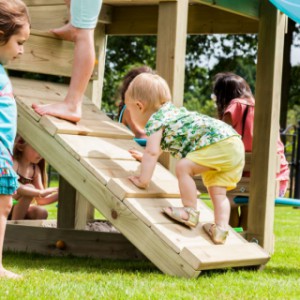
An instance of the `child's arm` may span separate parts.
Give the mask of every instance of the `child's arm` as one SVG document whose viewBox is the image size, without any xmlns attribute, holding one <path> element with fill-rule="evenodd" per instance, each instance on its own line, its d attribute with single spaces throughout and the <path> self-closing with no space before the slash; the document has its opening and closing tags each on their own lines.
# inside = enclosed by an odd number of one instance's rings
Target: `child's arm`
<svg viewBox="0 0 300 300">
<path fill-rule="evenodd" d="M 38 205 L 47 205 L 52 203 L 58 201 L 58 196 L 57 187 L 56 190 L 53 194 L 53 192 L 50 194 L 44 197 L 38 198 L 36 198 L 36 201 Z M 53 189 L 52 187 L 51 189 Z"/>
<path fill-rule="evenodd" d="M 21 196 L 26 196 L 36 198 L 44 198 L 56 192 L 57 192 L 58 189 L 57 188 L 39 189 L 31 185 L 20 185 L 17 191 L 17 194 Z"/>
<path fill-rule="evenodd" d="M 129 179 L 131 181 L 138 187 L 143 189 L 147 187 L 148 186 L 151 179 L 158 159 L 162 151 L 160 145 L 160 144 L 162 137 L 162 129 L 161 129 L 149 137 L 147 143 L 142 159 L 141 166 L 141 174 L 138 176 L 130 176 Z"/>
</svg>

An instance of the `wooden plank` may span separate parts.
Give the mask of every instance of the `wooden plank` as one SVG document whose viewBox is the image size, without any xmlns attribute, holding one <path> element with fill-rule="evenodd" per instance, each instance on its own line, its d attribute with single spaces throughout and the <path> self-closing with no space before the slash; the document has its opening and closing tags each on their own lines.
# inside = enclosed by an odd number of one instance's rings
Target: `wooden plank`
<svg viewBox="0 0 300 300">
<path fill-rule="evenodd" d="M 51 101 L 62 101 L 65 97 L 67 93 L 68 89 L 68 84 L 63 84 L 50 82 L 39 80 L 26 79 L 24 78 L 10 77 L 14 90 L 15 97 L 24 97 L 24 101 L 27 106 L 31 107 L 31 104 L 35 101 L 42 101 L 40 102 L 34 102 L 42 104 L 44 100 Z M 89 101 L 85 96 L 83 102 Z"/>
<path fill-rule="evenodd" d="M 242 177 L 236 188 L 227 192 L 227 195 L 234 195 L 249 196 L 250 192 L 250 177 Z M 202 178 L 200 177 L 196 177 L 194 178 L 198 190 L 203 193 L 207 193 L 207 190 L 203 183 Z"/>
<path fill-rule="evenodd" d="M 132 175 L 136 175 L 140 173 L 140 162 L 133 160 L 117 160 L 90 158 L 86 158 L 82 157 L 80 161 L 84 167 L 85 166 L 91 173 L 93 173 L 105 186 L 111 178 L 127 178 Z M 176 181 L 176 177 L 159 164 L 157 164 L 152 178 L 156 181 L 161 179 L 159 178 L 163 178 L 166 180 L 171 180 Z"/>
<path fill-rule="evenodd" d="M 174 224 L 175 221 L 170 219 L 166 215 L 162 213 L 162 208 L 171 206 L 178 207 L 182 206 L 182 202 L 180 198 L 125 198 L 123 203 L 148 226 L 151 227 L 156 224 Z M 200 220 L 203 222 L 209 222 L 213 219 L 212 212 L 203 202 L 198 200 L 197 206 L 200 211 Z"/>
<path fill-rule="evenodd" d="M 31 29 L 43 31 L 48 31 L 51 29 L 60 27 L 65 24 L 68 20 L 68 10 L 66 5 L 45 5 L 41 6 L 30 6 L 29 8 L 29 12 L 31 20 Z"/>
<path fill-rule="evenodd" d="M 245 17 L 250 18 L 257 20 L 259 19 L 259 9 L 260 1 L 258 0 L 245 0 L 241 1 L 223 0 L 193 0 L 193 2 L 199 3 L 212 6 L 219 9 L 229 11 L 233 13 L 238 14 Z"/>
<path fill-rule="evenodd" d="M 8 219 L 7 224 L 15 225 L 30 226 L 43 227 L 47 227 L 56 228 L 57 226 L 57 221 L 55 220 L 9 220 Z"/>
<path fill-rule="evenodd" d="M 153 177 L 147 189 L 140 189 L 135 186 L 129 179 L 125 178 L 112 178 L 107 184 L 106 188 L 119 199 L 122 201 L 126 198 L 143 198 L 147 197 L 156 198 L 180 198 L 180 193 L 177 182 L 173 180 L 166 180 L 162 178 L 157 179 Z"/>
<path fill-rule="evenodd" d="M 171 91 L 173 103 L 177 106 L 183 106 L 184 83 L 185 63 L 186 42 L 187 32 L 188 6 L 188 1 L 181 1 L 179 2 L 164 2 L 159 4 L 158 34 L 157 41 L 157 48 L 156 67 L 157 71 L 168 83 Z M 174 172 L 175 172 L 175 160 L 171 159 L 170 155 L 166 155 L 159 160 L 163 165 Z"/>
<path fill-rule="evenodd" d="M 32 252 L 46 255 L 61 256 L 74 256 L 85 257 L 87 256 L 95 258 L 107 259 L 130 260 L 146 260 L 145 256 L 139 251 L 122 235 L 118 233 L 98 232 L 65 229 L 49 228 L 43 228 L 32 226 L 14 225 L 8 224 L 6 230 L 4 246 L 4 250 Z M 55 245 L 58 240 L 64 241 L 65 245 L 65 249 L 58 249 Z"/>
<path fill-rule="evenodd" d="M 71 42 L 60 40 L 50 37 L 44 37 L 40 36 L 30 35 L 25 47 L 25 52 L 22 57 L 22 59 L 18 59 L 14 61 L 7 66 L 8 69 L 45 74 L 55 75 L 66 76 L 70 77 L 72 68 L 73 60 L 73 52 L 74 44 Z"/>
<path fill-rule="evenodd" d="M 210 211 L 210 218 L 206 216 L 207 221 L 202 222 L 202 219 L 196 228 L 191 229 L 175 223 L 171 224 L 154 224 L 152 227 L 153 231 L 159 236 L 171 247 L 179 254 L 183 248 L 197 247 L 195 248 L 209 247 L 213 248 L 215 246 L 209 237 L 205 232 L 202 227 L 203 223 L 207 222 L 212 223 L 214 222 L 213 214 Z M 226 241 L 226 245 L 241 245 L 248 242 L 241 237 L 238 233 L 235 233 L 233 229 L 229 229 L 229 234 Z M 189 258 L 186 260 L 189 261 Z"/>
<path fill-rule="evenodd" d="M 258 31 L 258 21 L 256 20 L 250 19 L 222 10 L 217 9 L 213 7 L 201 5 L 190 5 L 189 9 L 188 24 L 188 28 L 187 30 L 189 34 L 222 34 L 220 33 L 229 34 L 234 34 L 257 33 Z"/>
<path fill-rule="evenodd" d="M 107 36 L 105 30 L 105 26 L 102 24 L 98 24 L 94 34 L 95 38 L 96 58 L 93 80 L 89 83 L 86 94 L 98 108 L 101 108 L 102 94 L 104 77 L 105 65 L 106 54 Z"/>
<path fill-rule="evenodd" d="M 68 152 L 78 159 L 82 157 L 109 159 L 117 159 L 134 160 L 128 150 L 132 148 L 142 149 L 137 143 L 132 140 L 120 140 L 107 138 L 103 138 L 87 136 L 80 136 L 63 134 L 59 134 L 54 137 Z"/>
<path fill-rule="evenodd" d="M 106 25 L 106 31 L 108 35 L 140 35 L 157 34 L 158 14 L 158 9 L 157 5 L 155 6 L 128 6 L 114 7 L 113 12 L 113 23 Z"/>
<path fill-rule="evenodd" d="M 84 230 L 88 222 L 93 220 L 94 218 L 94 208 L 88 201 L 84 196 L 77 192 L 76 197 L 75 216 L 75 229 L 78 230 Z"/>
<path fill-rule="evenodd" d="M 201 271 L 196 271 L 190 267 L 189 263 L 185 261 L 181 258 L 145 224 L 141 221 L 107 189 L 87 170 L 72 156 L 58 143 L 47 133 L 43 130 L 41 126 L 30 117 L 22 107 L 18 107 L 20 115 L 18 122 L 18 131 L 61 175 L 69 181 L 72 186 L 76 186 L 77 190 L 86 197 L 91 204 L 97 209 L 119 230 L 143 253 L 161 270 L 167 274 L 185 277 L 197 277 Z M 43 143 L 39 142 L 43 139 Z"/>
<path fill-rule="evenodd" d="M 266 0 L 261 1 L 258 57 L 256 87 L 256 96 L 253 145 L 251 170 L 250 195 L 248 221 L 248 239 L 255 237 L 263 247 L 266 250 L 271 253 L 274 245 L 273 236 L 275 188 L 276 158 L 277 141 L 279 130 L 280 97 L 284 37 L 285 23 L 286 19 L 284 15 L 279 13 L 273 5 Z M 266 64 L 270 67 L 265 68 Z"/>
<path fill-rule="evenodd" d="M 189 260 L 194 268 L 198 270 L 205 270 L 219 268 L 235 267 L 246 266 L 254 266 L 266 264 L 270 258 L 268 254 L 255 243 L 233 244 L 228 245 L 226 241 L 226 244 L 222 245 L 207 246 L 199 247 L 195 246 L 183 249 L 180 255 L 185 258 Z"/>
<path fill-rule="evenodd" d="M 58 203 L 57 220 L 57 228 L 74 229 L 75 227 L 75 216 L 76 194 L 76 189 L 71 185 L 61 176 L 59 176 L 59 199 Z"/>
</svg>

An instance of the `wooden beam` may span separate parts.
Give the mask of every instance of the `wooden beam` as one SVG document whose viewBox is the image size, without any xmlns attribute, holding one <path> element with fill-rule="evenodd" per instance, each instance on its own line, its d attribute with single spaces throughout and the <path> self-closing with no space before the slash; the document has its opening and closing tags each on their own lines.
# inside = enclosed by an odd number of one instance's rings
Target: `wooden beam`
<svg viewBox="0 0 300 300">
<path fill-rule="evenodd" d="M 192 5 L 189 7 L 188 28 L 188 33 L 191 34 L 234 34 L 257 33 L 258 31 L 258 21 L 251 19 L 222 10 L 220 10 L 210 6 L 198 5 Z"/>
<path fill-rule="evenodd" d="M 183 106 L 184 82 L 186 45 L 187 29 L 188 9 L 188 5 L 187 1 L 182 1 L 180 2 L 172 2 L 160 3 L 159 8 L 158 30 L 157 35 L 157 46 L 156 69 L 159 75 L 160 75 L 168 82 L 172 95 L 173 102 L 177 106 Z M 160 158 L 160 162 L 169 169 L 174 171 L 175 160 L 171 160 L 169 154 L 166 154 Z"/>
<path fill-rule="evenodd" d="M 59 199 L 58 203 L 57 220 L 57 227 L 60 228 L 74 229 L 75 227 L 75 217 L 76 195 L 76 189 L 72 186 L 61 176 L 59 178 Z"/>
<path fill-rule="evenodd" d="M 187 32 L 190 34 L 219 34 L 224 33 L 233 34 L 258 33 L 258 21 L 240 16 L 229 12 L 204 5 L 190 5 L 189 8 L 188 25 Z M 158 6 L 150 5 L 145 6 L 125 6 L 113 7 L 112 22 L 106 26 L 106 33 L 109 35 L 156 35 L 158 28 Z"/>
<path fill-rule="evenodd" d="M 133 260 L 146 260 L 145 256 L 122 235 L 117 233 L 85 231 L 81 230 L 62 229 L 54 228 L 46 228 L 34 226 L 14 225 L 8 224 L 6 230 L 4 246 L 4 250 L 17 251 L 23 251 L 31 253 L 33 252 L 45 255 L 67 256 L 72 255 L 82 257 L 90 257 L 106 259 Z M 62 249 L 56 248 L 56 242 L 60 240 L 63 241 L 66 246 Z"/>
<path fill-rule="evenodd" d="M 283 55 L 284 35 L 286 17 L 277 11 L 275 7 L 266 0 L 262 0 L 260 15 L 258 56 L 256 86 L 256 100 L 253 147 L 251 169 L 250 192 L 249 210 L 248 227 L 248 239 L 256 238 L 268 253 L 273 251 L 273 231 L 275 190 L 276 158 L 277 140 L 279 136 L 279 120 L 282 68 Z"/>
<path fill-rule="evenodd" d="M 244 0 L 240 1 L 226 0 L 194 0 L 191 2 L 195 3 L 199 3 L 207 5 L 223 10 L 227 11 L 249 18 L 256 20 L 260 19 L 259 18 L 259 8 L 260 0 Z"/>
</svg>

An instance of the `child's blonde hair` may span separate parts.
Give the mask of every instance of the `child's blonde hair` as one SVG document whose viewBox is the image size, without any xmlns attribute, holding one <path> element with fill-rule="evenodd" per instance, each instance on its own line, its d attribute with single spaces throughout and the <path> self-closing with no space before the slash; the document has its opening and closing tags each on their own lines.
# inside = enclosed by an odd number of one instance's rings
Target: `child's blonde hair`
<svg viewBox="0 0 300 300">
<path fill-rule="evenodd" d="M 159 75 L 147 73 L 142 73 L 135 78 L 130 84 L 128 89 L 126 93 L 126 98 L 131 100 L 136 101 L 136 100 L 141 101 L 146 104 L 147 109 L 159 109 L 160 106 L 167 102 L 171 101 L 171 93 L 168 85 L 166 81 L 161 77 Z"/>
<path fill-rule="evenodd" d="M 0 31 L 2 31 L 0 38 L 0 44 L 5 45 L 9 40 L 12 35 L 18 34 L 19 30 L 27 23 L 30 24 L 30 20 L 28 10 L 24 2 L 20 0 L 0 0 Z"/>
<path fill-rule="evenodd" d="M 26 145 L 30 145 L 19 135 L 17 135 L 17 136 L 14 143 L 13 152 L 13 158 L 17 161 L 19 162 L 22 157 L 24 149 Z M 42 158 L 37 164 L 39 166 L 41 173 L 42 178 L 42 182 L 45 189 L 47 186 L 47 177 L 46 164 L 45 159 Z"/>
</svg>

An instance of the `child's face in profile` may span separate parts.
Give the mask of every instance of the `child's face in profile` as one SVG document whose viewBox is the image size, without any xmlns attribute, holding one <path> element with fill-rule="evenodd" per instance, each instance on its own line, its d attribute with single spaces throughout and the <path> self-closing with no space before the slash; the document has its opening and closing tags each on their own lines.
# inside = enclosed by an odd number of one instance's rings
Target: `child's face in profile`
<svg viewBox="0 0 300 300">
<path fill-rule="evenodd" d="M 31 145 L 26 144 L 23 151 L 23 158 L 27 160 L 31 163 L 35 164 L 39 163 L 39 162 L 42 158 L 38 152 L 30 146 Z"/>
<path fill-rule="evenodd" d="M 136 124 L 142 127 L 146 126 L 145 125 L 145 121 L 143 117 L 143 104 L 139 101 L 131 99 L 130 98 L 126 96 L 125 100 L 126 108 L 129 111 L 131 120 Z"/>
<path fill-rule="evenodd" d="M 28 38 L 29 38 L 30 32 L 30 28 L 28 23 L 26 23 L 19 31 L 18 33 L 11 36 L 6 44 L 0 44 L 0 60 L 1 64 L 5 65 L 6 64 L 10 61 L 15 59 L 24 52 L 24 47 L 23 45 Z M 0 33 L 1 35 L 1 30 Z"/>
</svg>

